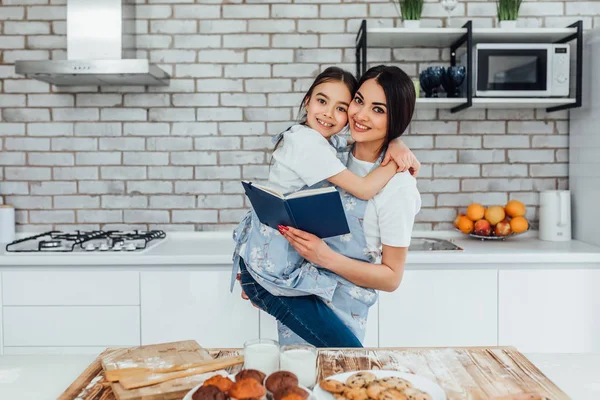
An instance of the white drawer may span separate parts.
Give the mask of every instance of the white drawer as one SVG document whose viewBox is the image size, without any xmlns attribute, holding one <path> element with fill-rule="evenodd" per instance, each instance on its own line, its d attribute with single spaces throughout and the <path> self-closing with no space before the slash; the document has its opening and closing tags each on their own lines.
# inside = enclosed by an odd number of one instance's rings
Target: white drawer
<svg viewBox="0 0 600 400">
<path fill-rule="evenodd" d="M 60 346 L 135 346 L 140 345 L 140 311 L 138 306 L 55 307 L 51 306 L 43 307 L 18 307 L 4 306 L 3 310 L 4 328 L 4 346 L 45 346 L 49 347 Z"/>
<path fill-rule="evenodd" d="M 17 272 L 3 272 L 2 292 L 4 306 L 35 306 L 39 305 L 48 306 L 61 306 L 110 305 L 139 305 L 139 273 L 128 271 L 21 271 Z"/>
</svg>

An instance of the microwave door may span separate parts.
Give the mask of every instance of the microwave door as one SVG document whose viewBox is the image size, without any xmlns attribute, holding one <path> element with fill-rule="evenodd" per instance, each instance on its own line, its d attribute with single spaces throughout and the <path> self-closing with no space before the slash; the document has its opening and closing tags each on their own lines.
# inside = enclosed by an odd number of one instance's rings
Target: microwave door
<svg viewBox="0 0 600 400">
<path fill-rule="evenodd" d="M 494 78 L 494 82 L 502 82 L 502 84 L 505 84 L 513 82 L 535 82 L 537 78 L 536 65 L 538 61 L 532 61 L 532 62 L 514 67 L 498 73 Z"/>
<path fill-rule="evenodd" d="M 477 51 L 477 70 L 476 95 L 486 97 L 531 97 L 548 95 L 547 81 L 548 67 L 546 50 L 520 49 L 483 49 Z"/>
</svg>

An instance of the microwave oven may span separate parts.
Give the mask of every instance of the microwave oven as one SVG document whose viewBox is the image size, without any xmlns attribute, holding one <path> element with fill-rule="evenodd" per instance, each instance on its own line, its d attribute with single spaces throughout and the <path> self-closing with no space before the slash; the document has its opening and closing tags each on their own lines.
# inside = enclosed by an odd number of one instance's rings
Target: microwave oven
<svg viewBox="0 0 600 400">
<path fill-rule="evenodd" d="M 495 44 L 482 43 L 474 45 L 472 75 L 474 91 L 474 95 L 478 97 L 568 97 L 570 86 L 570 48 L 568 44 Z"/>
</svg>

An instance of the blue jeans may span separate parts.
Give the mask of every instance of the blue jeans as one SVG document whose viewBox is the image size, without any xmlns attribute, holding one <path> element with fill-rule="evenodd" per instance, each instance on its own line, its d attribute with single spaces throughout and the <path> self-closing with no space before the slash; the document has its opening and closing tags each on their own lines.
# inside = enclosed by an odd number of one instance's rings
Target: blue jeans
<svg viewBox="0 0 600 400">
<path fill-rule="evenodd" d="M 317 297 L 312 295 L 292 297 L 278 296 L 273 295 L 258 284 L 248 271 L 244 262 L 240 258 L 240 272 L 242 288 L 252 303 L 271 315 L 289 328 L 300 337 L 316 347 L 362 347 L 361 343 L 351 330 L 336 316 L 334 312 Z"/>
</svg>

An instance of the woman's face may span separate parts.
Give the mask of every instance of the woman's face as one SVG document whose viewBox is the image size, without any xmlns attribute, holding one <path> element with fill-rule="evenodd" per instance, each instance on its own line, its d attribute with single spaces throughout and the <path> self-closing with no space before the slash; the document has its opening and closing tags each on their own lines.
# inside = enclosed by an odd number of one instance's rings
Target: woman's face
<svg viewBox="0 0 600 400">
<path fill-rule="evenodd" d="M 344 128 L 348 120 L 347 110 L 351 99 L 351 94 L 347 87 L 344 83 L 336 81 L 322 83 L 314 87 L 312 94 L 306 103 L 306 122 L 309 127 L 317 131 L 326 138 L 338 133 Z"/>
<path fill-rule="evenodd" d="M 386 97 L 382 87 L 373 78 L 366 81 L 361 85 L 348 109 L 348 113 L 349 125 L 352 137 L 357 142 L 372 142 L 379 141 L 383 144 L 387 135 L 388 127 L 388 111 Z"/>
</svg>

